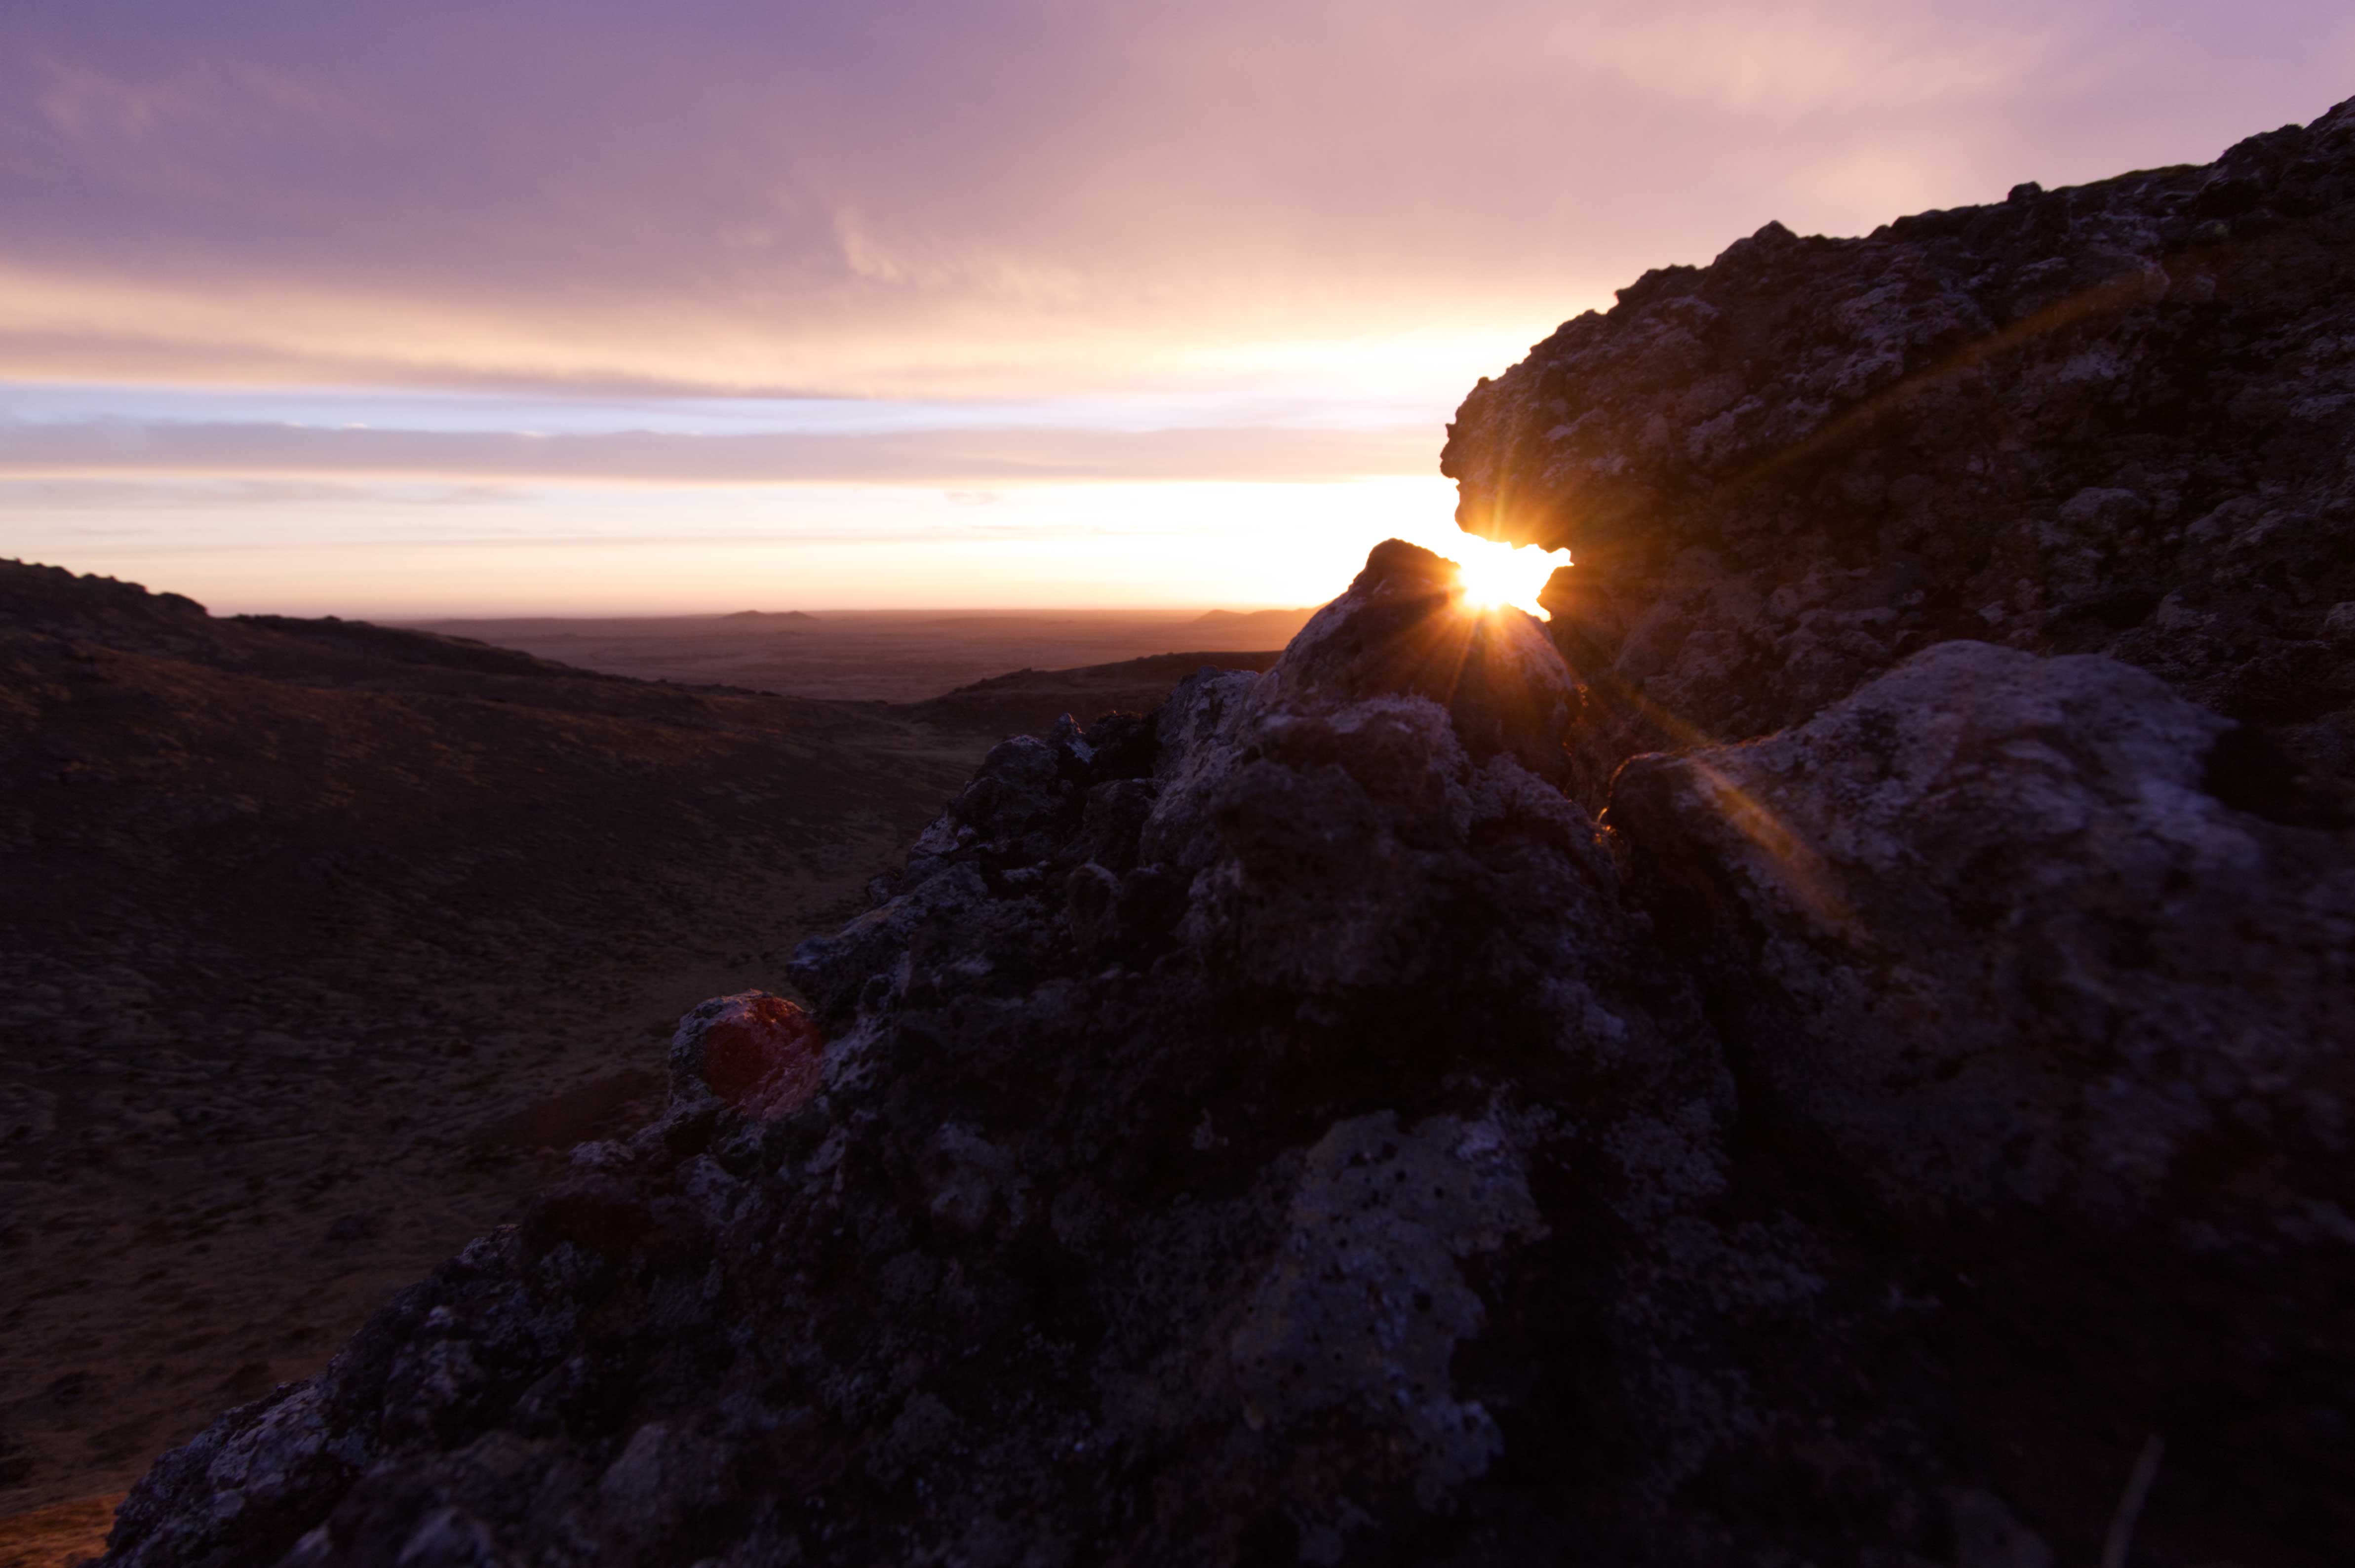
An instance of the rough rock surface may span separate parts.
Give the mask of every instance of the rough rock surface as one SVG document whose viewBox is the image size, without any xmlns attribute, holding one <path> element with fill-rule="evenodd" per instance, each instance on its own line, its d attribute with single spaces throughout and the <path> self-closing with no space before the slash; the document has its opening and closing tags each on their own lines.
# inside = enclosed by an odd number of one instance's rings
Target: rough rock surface
<svg viewBox="0 0 2355 1568">
<path fill-rule="evenodd" d="M 2325 1563 L 2348 1550 L 2349 1241 L 2333 1016 L 2348 1016 L 2348 885 L 2310 851 L 2333 840 L 2239 813 L 2200 788 L 2222 722 L 2115 662 L 1941 647 L 1792 736 L 1631 770 L 1608 836 L 1551 784 L 1567 672 L 1518 613 L 1468 617 L 1433 557 L 1389 545 L 1266 675 L 1205 672 L 1157 710 L 1002 743 L 857 922 L 800 948 L 792 971 L 826 1036 L 823 1084 L 798 1110 L 748 1115 L 709 1083 L 716 1019 L 791 1014 L 758 997 L 721 998 L 682 1024 L 670 1113 L 631 1143 L 586 1145 L 524 1225 L 485 1237 L 384 1311 L 321 1377 L 240 1408 L 159 1464 L 122 1510 L 109 1562 L 130 1564 L 1657 1563 L 2032 1565 L 2094 1558 L 2133 1458 L 2154 1431 L 2176 1444 L 2138 1539 L 2156 1562 Z M 2184 901 L 2208 950 L 2178 975 L 2162 940 Z"/>
<path fill-rule="evenodd" d="M 1702 267 L 1661 268 L 1620 292 L 1616 308 L 1575 318 L 1464 401 L 1443 457 L 1471 531 L 1572 549 L 1548 600 L 1564 651 L 1587 685 L 1574 793 L 1595 807 L 1617 763 L 1639 752 L 1759 734 L 1796 723 L 1929 643 L 1974 638 L 2039 652 L 2102 652 L 2148 669 L 2243 728 L 2242 799 L 2282 820 L 2326 825 L 2355 822 L 2355 101 L 2313 123 L 2250 138 L 2208 166 L 2169 168 L 2051 192 L 2022 185 L 2003 204 L 1919 214 L 1858 239 L 1800 238 L 1772 223 Z"/>
<path fill-rule="evenodd" d="M 674 1110 L 712 1104 L 754 1117 L 773 1117 L 800 1109 L 817 1092 L 823 1074 L 823 1037 L 815 1022 L 804 1008 L 790 1000 L 754 991 L 708 1000 L 690 1011 L 673 1038 L 669 1068 L 670 1104 Z"/>
<path fill-rule="evenodd" d="M 2355 1179 L 2346 1113 L 2355 1098 L 2349 1006 L 2355 997 L 2355 859 L 2329 837 L 2234 811 L 2201 787 L 2224 721 L 2173 694 L 2155 677 L 2103 656 L 2037 656 L 1977 642 L 1934 646 L 1800 729 L 1746 745 L 1637 758 L 1621 770 L 1606 814 L 1659 928 L 1706 978 L 1746 1100 L 1840 1170 L 1849 1199 L 1916 1248 L 1970 1275 L 1995 1330 L 2071 1361 L 2081 1394 L 2170 1434 L 2177 1470 L 2286 1509 L 2328 1512 L 2333 1539 L 2355 1538 L 2347 1490 L 2350 1305 L 2355 1297 Z"/>
</svg>

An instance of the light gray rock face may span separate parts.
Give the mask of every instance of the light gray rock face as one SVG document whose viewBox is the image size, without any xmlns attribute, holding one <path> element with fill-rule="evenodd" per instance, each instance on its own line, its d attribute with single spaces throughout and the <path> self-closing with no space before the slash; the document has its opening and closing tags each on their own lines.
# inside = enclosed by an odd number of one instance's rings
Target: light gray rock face
<svg viewBox="0 0 2355 1568">
<path fill-rule="evenodd" d="M 1772 1105 L 1787 1136 L 1817 1139 L 1865 1200 L 1926 1248 L 1945 1252 L 2054 1339 L 2083 1339 L 2121 1402 L 2153 1406 L 2200 1386 L 2264 1391 L 2239 1417 L 2296 1410 L 2322 1388 L 2345 1388 L 2347 1305 L 2355 1292 L 2355 1179 L 2349 1118 L 2355 1090 L 2355 859 L 2333 835 L 2284 827 L 2228 807 L 2202 787 L 2225 723 L 2147 673 L 2100 656 L 2044 657 L 1958 641 L 1930 648 L 1798 729 L 1747 744 L 1635 759 L 1619 773 L 1606 816 L 1654 917 L 1706 975 L 1744 1081 L 1746 1104 Z M 2274 1448 L 2269 1464 L 2302 1463 L 2305 1485 L 2328 1488 L 2345 1461 L 2336 1435 Z"/>
<path fill-rule="evenodd" d="M 1479 1403 L 1452 1398 L 1454 1353 L 1485 1326 L 1485 1307 L 1454 1260 L 1544 1236 L 1546 1228 L 1530 1196 L 1521 1158 L 1501 1128 L 1438 1115 L 1406 1134 L 1386 1112 L 1337 1124 L 1308 1151 L 1273 1267 L 1251 1296 L 1229 1349 L 1247 1425 L 1294 1424 L 1341 1409 L 1398 1430 L 1398 1441 L 1412 1455 L 1417 1499 L 1431 1507 L 1485 1473 L 1504 1449 L 1496 1422 Z M 1345 1518 L 1317 1522 L 1337 1534 Z"/>
<path fill-rule="evenodd" d="M 2215 1144 L 2289 1153 L 2324 1171 L 2345 1153 L 2345 1094 L 2352 1088 L 2339 1015 L 2355 976 L 2355 868 L 2327 837 L 2281 830 L 2228 807 L 2201 788 L 2209 757 L 2228 725 L 2145 673 L 2096 656 L 2048 658 L 1960 641 L 1930 649 L 1799 729 L 1755 743 L 1636 759 L 1618 778 L 1608 818 L 1637 860 L 1637 881 L 1661 900 L 1704 888 L 1712 933 L 1753 933 L 1745 967 L 1804 1019 L 1806 1046 L 1764 1053 L 1755 1064 L 1785 1101 L 1828 1131 L 1882 1184 L 1875 1196 L 1931 1223 L 2027 1207 L 2104 1228 L 2189 1215 L 2217 1172 L 2193 1157 Z"/>
<path fill-rule="evenodd" d="M 1587 688 L 1572 792 L 1599 807 L 1612 770 L 1631 753 L 1762 734 L 1794 724 L 1932 642 L 1972 638 L 2039 652 L 2104 652 L 2147 668 L 2253 732 L 2242 798 L 2276 818 L 2312 825 L 2355 824 L 2355 642 L 2327 629 L 2327 614 L 2355 591 L 2355 103 L 2314 122 L 2248 139 L 2208 166 L 2161 169 L 2051 193 L 2022 186 L 2004 204 L 1910 216 L 1860 239 L 1800 238 L 1772 223 L 1702 267 L 1647 272 L 1606 313 L 1578 316 L 1464 400 L 1442 459 L 1472 532 L 1572 548 L 1576 560 L 1549 592 L 1555 633 Z"/>
</svg>

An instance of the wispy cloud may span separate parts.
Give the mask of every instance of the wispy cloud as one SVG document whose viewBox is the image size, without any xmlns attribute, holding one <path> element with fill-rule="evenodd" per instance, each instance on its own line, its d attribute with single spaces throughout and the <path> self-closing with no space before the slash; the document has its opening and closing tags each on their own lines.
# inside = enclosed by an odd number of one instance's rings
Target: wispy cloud
<svg viewBox="0 0 2355 1568">
<path fill-rule="evenodd" d="M 1427 427 L 1374 430 L 1218 428 L 1134 432 L 1028 428 L 936 429 L 890 432 L 698 435 L 629 431 L 579 434 L 325 428 L 256 423 L 100 421 L 0 424 L 0 475 L 25 476 L 170 475 L 393 476 L 668 484 L 964 483 L 1142 480 L 1327 481 L 1369 475 L 1422 474 L 1430 471 L 1436 433 Z"/>
<path fill-rule="evenodd" d="M 516 486 L 491 484 L 381 483 L 246 477 L 218 479 L 114 475 L 27 478 L 0 476 L 0 514 L 64 515 L 133 510 L 158 513 L 208 511 L 244 515 L 258 508 L 310 511 L 358 505 L 469 509 L 520 504 L 527 494 Z"/>
</svg>

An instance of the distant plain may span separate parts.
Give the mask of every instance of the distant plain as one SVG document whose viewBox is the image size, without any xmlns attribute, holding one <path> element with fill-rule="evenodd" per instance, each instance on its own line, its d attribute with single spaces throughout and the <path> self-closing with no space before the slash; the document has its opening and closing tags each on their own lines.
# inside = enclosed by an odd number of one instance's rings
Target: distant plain
<svg viewBox="0 0 2355 1568">
<path fill-rule="evenodd" d="M 936 698 L 964 685 L 1020 669 L 1063 670 L 1180 652 L 1230 652 L 1281 648 L 1313 612 L 1309 609 L 1195 613 L 1097 611 L 879 611 L 806 613 L 785 608 L 692 617 L 533 618 L 410 622 L 413 628 L 513 648 L 583 668 L 649 680 L 733 686 L 797 697 L 910 702 Z"/>
</svg>

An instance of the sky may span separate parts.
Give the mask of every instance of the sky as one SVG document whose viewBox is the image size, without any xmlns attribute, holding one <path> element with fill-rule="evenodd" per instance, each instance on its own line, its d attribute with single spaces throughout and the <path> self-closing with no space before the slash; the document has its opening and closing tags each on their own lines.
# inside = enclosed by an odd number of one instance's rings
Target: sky
<svg viewBox="0 0 2355 1568">
<path fill-rule="evenodd" d="M 0 34 L 0 552 L 186 592 L 217 610 L 399 616 L 958 606 L 1307 604 L 1339 591 L 1372 541 L 1395 534 L 1453 549 L 1452 489 L 1435 472 L 1445 421 L 1474 382 L 1654 265 L 1702 261 L 1772 219 L 1803 233 L 1860 234 L 1900 214 L 2213 156 L 2244 134 L 2316 117 L 2355 91 L 2355 9 L 2338 0 L 1866 4 L 1859 0 L 8 0 Z"/>
</svg>

